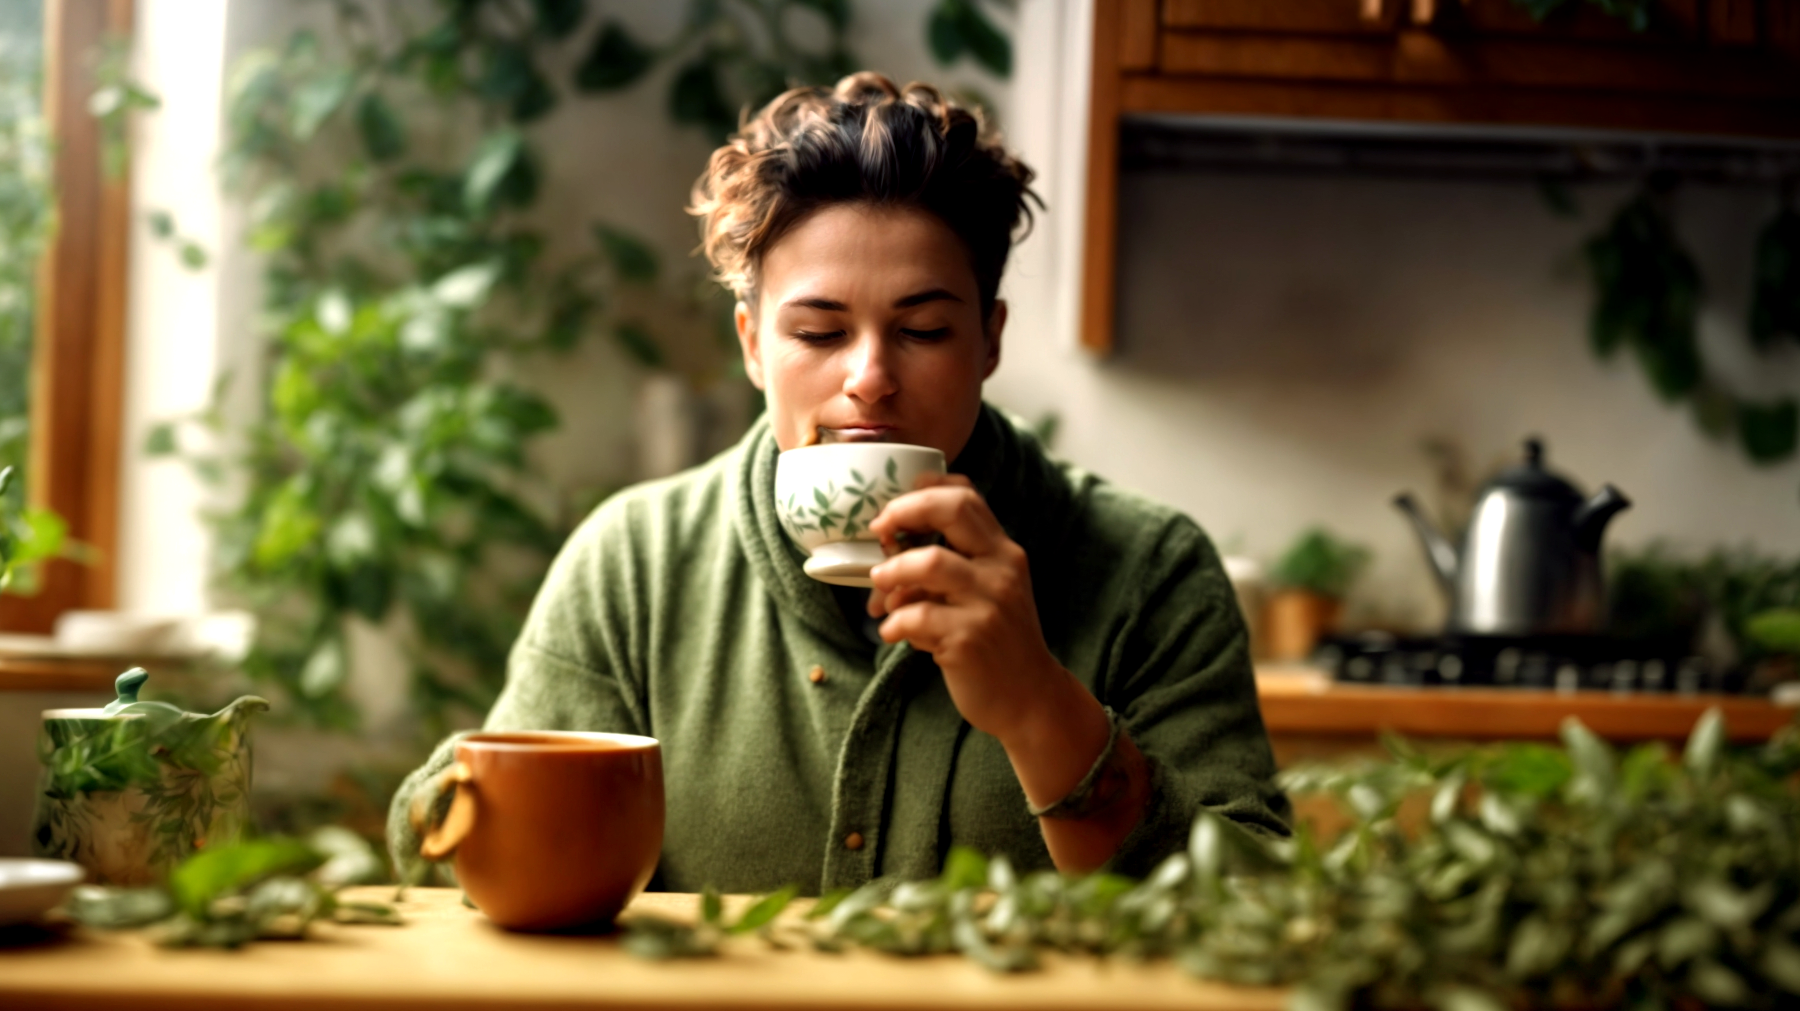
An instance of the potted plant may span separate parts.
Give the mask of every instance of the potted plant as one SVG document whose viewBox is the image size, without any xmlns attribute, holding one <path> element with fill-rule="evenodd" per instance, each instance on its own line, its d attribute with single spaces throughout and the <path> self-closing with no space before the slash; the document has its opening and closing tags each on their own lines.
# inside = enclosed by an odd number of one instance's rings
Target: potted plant
<svg viewBox="0 0 1800 1011">
<path fill-rule="evenodd" d="M 1344 597 L 1369 560 L 1369 549 L 1339 538 L 1317 525 L 1304 531 L 1281 557 L 1271 575 L 1276 588 L 1267 603 L 1262 624 L 1267 656 L 1278 661 L 1302 660 L 1311 654 L 1321 635 L 1336 628 L 1342 612 Z"/>
</svg>

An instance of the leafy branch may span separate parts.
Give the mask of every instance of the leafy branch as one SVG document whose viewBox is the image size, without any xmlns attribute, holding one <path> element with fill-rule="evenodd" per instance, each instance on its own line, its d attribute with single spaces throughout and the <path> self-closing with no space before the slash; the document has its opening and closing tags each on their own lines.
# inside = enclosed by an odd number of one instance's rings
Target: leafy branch
<svg viewBox="0 0 1800 1011">
<path fill-rule="evenodd" d="M 202 850 L 171 871 L 166 886 L 137 889 L 117 889 L 94 886 L 79 886 L 67 906 L 73 918 L 95 929 L 149 928 L 158 943 L 166 946 L 236 948 L 258 939 L 304 939 L 315 922 L 397 925 L 403 921 L 389 904 L 342 900 L 337 892 L 349 885 L 381 880 L 385 870 L 365 840 L 344 829 L 325 828 L 304 840 L 273 837 Z"/>
<path fill-rule="evenodd" d="M 1186 851 L 1172 856 L 1141 882 L 1108 875 L 1017 874 L 1006 859 L 953 849 L 940 878 L 920 883 L 879 882 L 821 898 L 800 922 L 771 918 L 756 930 L 773 943 L 806 942 L 826 951 L 858 946 L 904 955 L 958 952 L 998 972 L 1026 971 L 1045 950 L 1136 958 L 1170 957 L 1195 976 L 1238 984 L 1294 986 L 1296 1008 L 1433 1006 L 1451 1011 L 1490 1011 L 1528 1005 L 1779 1007 L 1800 996 L 1800 728 L 1789 726 L 1759 750 L 1729 751 L 1724 720 L 1712 710 L 1697 723 L 1680 757 L 1653 743 L 1619 754 L 1573 719 L 1563 725 L 1563 748 L 1517 743 L 1437 759 L 1393 740 L 1387 760 L 1287 772 L 1287 790 L 1335 798 L 1343 827 L 1329 832 L 1301 823 L 1289 839 L 1258 838 L 1207 812 L 1195 822 Z M 700 925 L 629 921 L 628 949 L 648 957 L 715 955 L 725 935 L 715 906 L 703 896 Z M 785 904 L 785 891 L 759 901 L 752 909 Z"/>
<path fill-rule="evenodd" d="M 1592 349 L 1603 360 L 1628 347 L 1640 363 L 1653 388 L 1666 403 L 1690 402 L 1701 429 L 1716 439 L 1736 438 L 1744 453 L 1757 464 L 1772 464 L 1792 457 L 1800 443 L 1800 404 L 1791 396 L 1764 403 L 1742 397 L 1706 368 L 1697 339 L 1703 284 L 1698 266 L 1679 241 L 1669 211 L 1676 181 L 1659 175 L 1617 211 L 1605 228 L 1587 242 L 1584 250 L 1596 287 L 1589 330 Z M 1800 291 L 1800 217 L 1787 194 L 1782 209 L 1761 233 L 1757 246 L 1753 302 L 1750 313 L 1752 338 L 1758 351 L 1768 351 L 1783 337 L 1800 340 L 1800 313 L 1795 293 Z"/>
</svg>

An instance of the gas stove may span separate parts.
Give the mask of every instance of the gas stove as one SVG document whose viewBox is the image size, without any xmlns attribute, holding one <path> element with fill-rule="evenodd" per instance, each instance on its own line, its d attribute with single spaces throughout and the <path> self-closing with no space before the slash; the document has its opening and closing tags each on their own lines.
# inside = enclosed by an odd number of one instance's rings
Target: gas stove
<svg viewBox="0 0 1800 1011">
<path fill-rule="evenodd" d="M 1742 672 L 1720 670 L 1703 658 L 1651 644 L 1600 636 L 1448 636 L 1428 638 L 1402 638 L 1379 633 L 1326 637 L 1313 659 L 1332 672 L 1336 680 L 1347 683 L 1420 687 L 1470 686 L 1567 691 L 1604 690 L 1622 693 L 1737 693 L 1745 690 Z"/>
</svg>

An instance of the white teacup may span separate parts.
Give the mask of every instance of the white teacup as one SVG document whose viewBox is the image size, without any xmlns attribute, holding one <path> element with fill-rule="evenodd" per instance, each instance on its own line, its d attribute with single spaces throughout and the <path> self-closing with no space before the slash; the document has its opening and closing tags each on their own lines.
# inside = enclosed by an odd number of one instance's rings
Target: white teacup
<svg viewBox="0 0 1800 1011">
<path fill-rule="evenodd" d="M 913 490 L 920 474 L 946 472 L 944 453 L 934 448 L 892 443 L 837 443 L 793 449 L 779 454 L 775 482 L 777 512 L 786 532 L 809 556 L 802 569 L 813 578 L 836 585 L 870 588 L 869 571 L 884 559 L 883 547 L 867 526 L 893 498 Z"/>
</svg>

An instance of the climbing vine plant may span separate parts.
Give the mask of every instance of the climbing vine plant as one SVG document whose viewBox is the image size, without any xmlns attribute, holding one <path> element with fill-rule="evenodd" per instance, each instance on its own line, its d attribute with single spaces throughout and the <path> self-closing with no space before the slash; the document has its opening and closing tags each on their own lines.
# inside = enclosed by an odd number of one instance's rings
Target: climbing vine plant
<svg viewBox="0 0 1800 1011">
<path fill-rule="evenodd" d="M 1743 396 L 1705 365 L 1698 341 L 1698 321 L 1705 294 L 1701 270 L 1676 233 L 1671 209 L 1679 180 L 1660 174 L 1649 179 L 1583 247 L 1596 290 L 1589 331 L 1594 353 L 1605 359 L 1627 348 L 1640 364 L 1653 389 L 1665 402 L 1690 404 L 1701 429 L 1719 440 L 1735 440 L 1749 459 L 1762 465 L 1792 458 L 1800 442 L 1800 406 L 1791 395 L 1764 401 Z M 1800 341 L 1800 219 L 1791 182 L 1783 187 L 1778 211 L 1761 231 L 1756 242 L 1751 303 L 1748 310 L 1749 334 L 1756 351 L 1766 354 L 1787 341 Z"/>
<path fill-rule="evenodd" d="M 624 289 L 658 284 L 658 257 L 645 243 L 606 222 L 590 222 L 582 252 L 552 256 L 553 237 L 530 214 L 542 194 L 545 160 L 533 128 L 572 99 L 631 87 L 661 63 L 674 66 L 666 101 L 673 120 L 718 137 L 735 127 L 737 108 L 766 100 L 791 83 L 825 83 L 855 65 L 844 40 L 849 0 L 694 0 L 673 39 L 651 44 L 586 0 L 442 0 L 419 25 L 390 5 L 338 0 L 330 32 L 297 31 L 281 48 L 249 54 L 234 71 L 228 102 L 223 179 L 248 209 L 248 244 L 262 256 L 266 346 L 255 421 L 235 431 L 220 408 L 153 430 L 148 450 L 184 456 L 235 504 L 214 515 L 221 584 L 257 612 L 262 626 L 245 672 L 284 693 L 304 718 L 327 727 L 353 728 L 359 714 L 346 695 L 348 621 L 397 622 L 410 631 L 413 695 L 423 736 L 442 734 L 457 712 L 484 713 L 502 683 L 505 656 L 546 564 L 566 533 L 526 449 L 560 420 L 551 402 L 506 376 L 526 357 L 563 354 L 594 335 L 612 338 L 646 368 L 662 364 L 662 348 L 647 326 L 617 308 Z M 798 17 L 824 46 L 797 43 Z"/>
<path fill-rule="evenodd" d="M 49 140 L 41 110 L 40 63 L 36 53 L 0 35 L 0 467 L 22 467 L 25 461 L 34 289 L 38 260 L 50 235 L 54 217 Z"/>
</svg>

